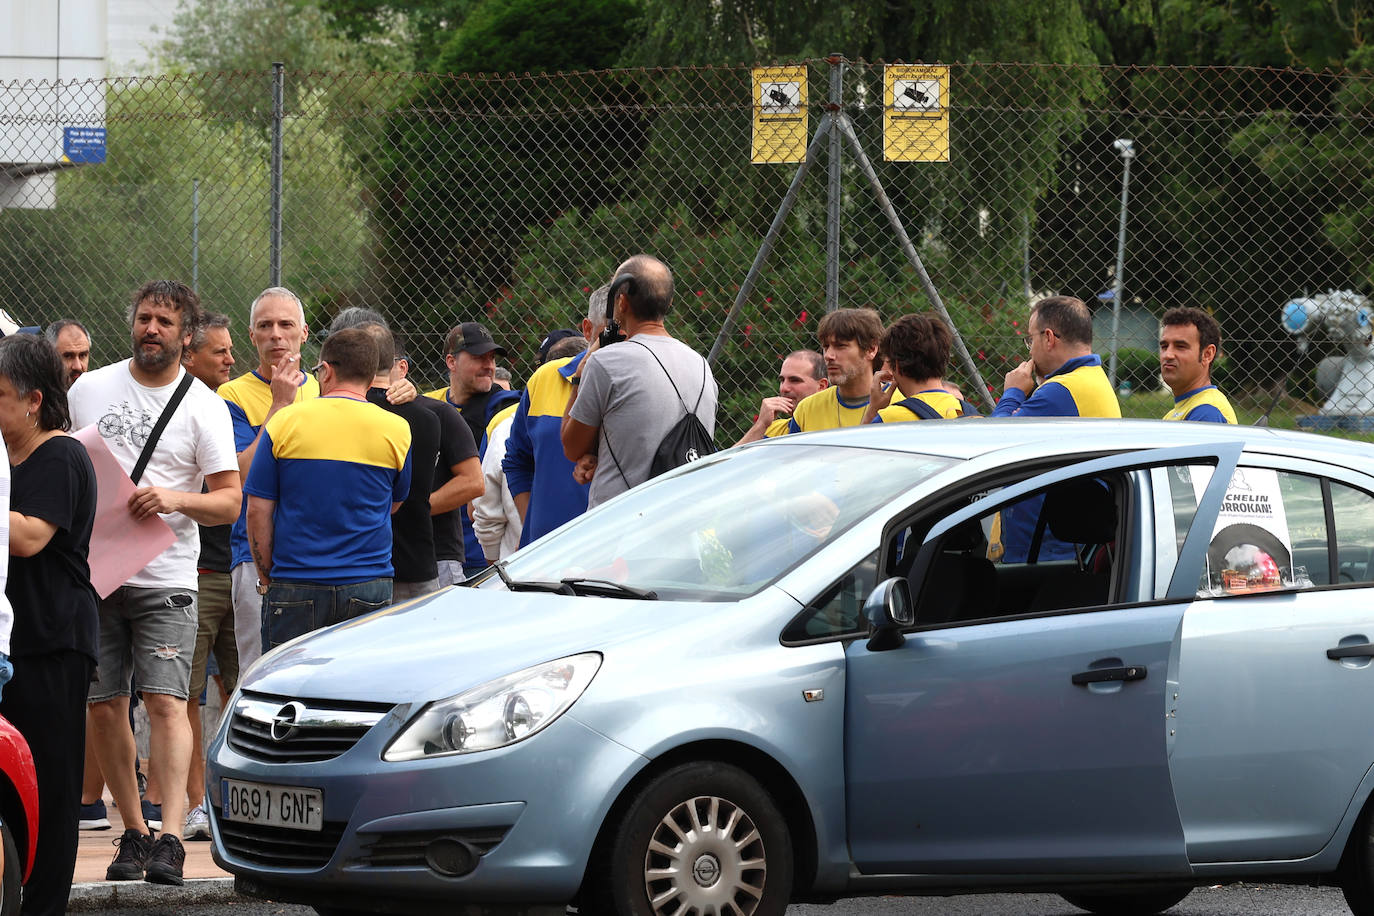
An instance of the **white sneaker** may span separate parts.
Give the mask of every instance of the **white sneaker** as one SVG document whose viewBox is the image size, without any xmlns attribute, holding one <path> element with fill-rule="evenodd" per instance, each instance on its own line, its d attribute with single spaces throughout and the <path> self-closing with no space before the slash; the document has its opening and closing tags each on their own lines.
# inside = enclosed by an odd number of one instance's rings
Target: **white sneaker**
<svg viewBox="0 0 1374 916">
<path fill-rule="evenodd" d="M 207 810 L 203 804 L 190 809 L 186 814 L 183 835 L 184 840 L 210 840 L 211 833 Z"/>
</svg>

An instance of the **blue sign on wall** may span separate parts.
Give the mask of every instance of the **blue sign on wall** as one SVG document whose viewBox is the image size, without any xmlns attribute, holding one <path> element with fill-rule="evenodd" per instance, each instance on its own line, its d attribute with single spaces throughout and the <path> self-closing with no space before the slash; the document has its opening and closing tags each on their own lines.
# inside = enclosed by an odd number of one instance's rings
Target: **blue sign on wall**
<svg viewBox="0 0 1374 916">
<path fill-rule="evenodd" d="M 72 163 L 89 164 L 105 163 L 106 157 L 106 127 L 63 127 L 63 148 L 64 160 Z"/>
</svg>

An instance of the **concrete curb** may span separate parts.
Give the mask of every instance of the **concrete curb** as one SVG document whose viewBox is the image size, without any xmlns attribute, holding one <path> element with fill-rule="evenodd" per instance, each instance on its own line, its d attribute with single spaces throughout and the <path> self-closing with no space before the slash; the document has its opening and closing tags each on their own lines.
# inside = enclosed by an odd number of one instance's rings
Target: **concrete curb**
<svg viewBox="0 0 1374 916">
<path fill-rule="evenodd" d="M 72 885 L 67 908 L 67 912 L 88 912 L 106 909 L 162 907 L 177 909 L 196 904 L 223 903 L 236 899 L 233 878 L 187 879 L 182 887 L 154 884 L 141 881 L 80 883 Z"/>
</svg>

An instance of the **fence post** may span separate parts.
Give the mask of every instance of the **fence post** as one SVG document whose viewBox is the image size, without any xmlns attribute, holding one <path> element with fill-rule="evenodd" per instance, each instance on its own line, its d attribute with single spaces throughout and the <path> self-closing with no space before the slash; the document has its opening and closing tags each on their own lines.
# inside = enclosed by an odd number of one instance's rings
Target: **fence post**
<svg viewBox="0 0 1374 916">
<path fill-rule="evenodd" d="M 199 178 L 193 179 L 191 248 L 192 262 L 191 266 L 192 288 L 194 292 L 199 293 L 198 284 L 199 240 Z"/>
<path fill-rule="evenodd" d="M 836 52 L 827 58 L 830 68 L 830 94 L 826 118 L 830 125 L 828 161 L 826 310 L 832 312 L 839 308 L 839 291 L 841 170 L 842 136 L 835 123 L 842 109 L 845 60 L 841 53 Z"/>
<path fill-rule="evenodd" d="M 1119 221 L 1117 258 L 1115 268 L 1109 363 L 1109 380 L 1114 390 L 1117 385 L 1117 367 L 1119 326 L 1124 286 L 1124 261 L 1130 165 L 1135 155 L 1132 141 L 1128 139 L 1117 139 L 1114 143 L 1114 147 L 1121 157 L 1123 164 Z"/>
<path fill-rule="evenodd" d="M 284 62 L 273 62 L 273 87 L 272 92 L 273 104 L 271 146 L 270 237 L 269 246 L 270 286 L 281 286 L 282 208 L 282 172 L 283 166 L 282 143 L 282 130 L 284 99 Z"/>
</svg>

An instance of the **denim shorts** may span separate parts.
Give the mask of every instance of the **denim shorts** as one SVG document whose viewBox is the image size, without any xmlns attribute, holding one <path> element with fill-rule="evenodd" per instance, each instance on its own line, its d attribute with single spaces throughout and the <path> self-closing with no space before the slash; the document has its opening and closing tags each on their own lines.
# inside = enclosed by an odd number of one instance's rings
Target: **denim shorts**
<svg viewBox="0 0 1374 916">
<path fill-rule="evenodd" d="M 192 663 L 198 627 L 197 593 L 190 589 L 160 589 L 123 586 L 101 601 L 99 611 L 99 663 L 87 697 L 91 703 L 129 695 L 131 676 L 140 692 L 165 694 L 188 700 Z"/>
</svg>

